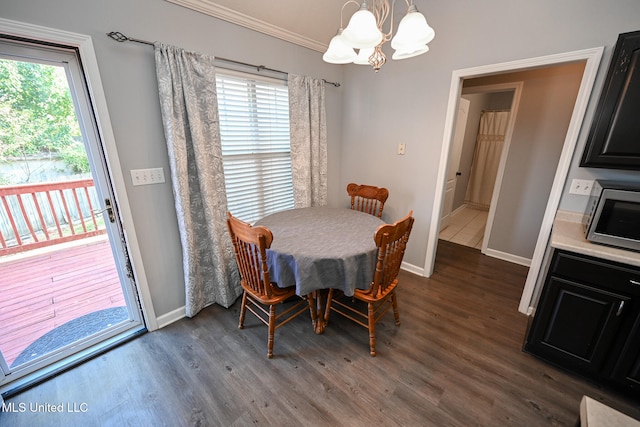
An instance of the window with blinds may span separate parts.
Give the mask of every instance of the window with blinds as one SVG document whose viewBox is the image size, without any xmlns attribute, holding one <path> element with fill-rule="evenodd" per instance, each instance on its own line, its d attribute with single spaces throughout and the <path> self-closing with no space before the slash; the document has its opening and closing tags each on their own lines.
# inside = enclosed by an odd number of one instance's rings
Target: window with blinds
<svg viewBox="0 0 640 427">
<path fill-rule="evenodd" d="M 217 73 L 216 81 L 224 171 L 229 211 L 235 216 L 247 222 L 252 223 L 268 214 L 294 208 L 290 147 L 288 86 L 285 81 L 259 77 L 242 73 L 224 71 Z"/>
</svg>

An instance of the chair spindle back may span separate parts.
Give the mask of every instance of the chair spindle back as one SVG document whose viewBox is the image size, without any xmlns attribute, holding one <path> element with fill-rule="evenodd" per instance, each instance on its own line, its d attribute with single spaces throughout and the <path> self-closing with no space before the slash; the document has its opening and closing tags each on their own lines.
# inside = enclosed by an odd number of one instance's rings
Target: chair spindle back
<svg viewBox="0 0 640 427">
<path fill-rule="evenodd" d="M 351 182 L 347 187 L 348 194 L 351 198 L 351 209 L 367 213 L 381 218 L 384 206 L 385 203 L 389 195 L 389 191 L 385 188 L 381 188 L 368 185 L 359 185 Z"/>
<path fill-rule="evenodd" d="M 406 217 L 393 224 L 385 224 L 378 227 L 374 237 L 375 242 L 378 249 L 378 254 L 374 276 L 371 291 L 371 295 L 376 295 L 385 293 L 390 286 L 396 284 L 401 265 L 414 220 L 411 210 Z"/>
<path fill-rule="evenodd" d="M 252 227 L 251 225 L 234 217 L 229 212 L 227 223 L 233 245 L 242 283 L 260 295 L 264 295 L 271 297 L 270 275 L 268 270 L 266 250 L 270 247 L 273 240 L 272 232 L 268 228 L 261 226 Z"/>
</svg>

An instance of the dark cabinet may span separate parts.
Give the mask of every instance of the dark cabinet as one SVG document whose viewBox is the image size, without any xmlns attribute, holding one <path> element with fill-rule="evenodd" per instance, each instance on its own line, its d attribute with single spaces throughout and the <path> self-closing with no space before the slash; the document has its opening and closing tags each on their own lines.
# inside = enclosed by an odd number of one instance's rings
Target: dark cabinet
<svg viewBox="0 0 640 427">
<path fill-rule="evenodd" d="M 636 394 L 640 395 L 640 319 L 638 319 L 632 332 L 627 341 L 612 373 L 612 379 L 618 384 L 628 389 L 634 390 Z"/>
<path fill-rule="evenodd" d="M 640 391 L 640 269 L 622 264 L 614 263 L 565 251 L 555 251 L 541 296 L 524 347 L 526 351 L 554 364 L 572 371 L 623 389 L 636 392 Z"/>
<path fill-rule="evenodd" d="M 640 121 L 637 117 L 640 106 L 640 31 L 636 31 L 619 35 L 606 77 L 603 90 L 599 100 L 581 162 L 581 166 L 636 170 L 640 170 Z"/>
<path fill-rule="evenodd" d="M 569 365 L 582 372 L 596 372 L 600 370 L 609 353 L 609 349 L 619 329 L 622 318 L 622 312 L 618 310 L 628 302 L 628 297 L 558 278 L 552 278 L 547 284 L 549 289 L 545 298 L 545 303 L 536 314 L 537 326 L 532 332 L 529 349 L 538 355 L 562 365 Z"/>
</svg>

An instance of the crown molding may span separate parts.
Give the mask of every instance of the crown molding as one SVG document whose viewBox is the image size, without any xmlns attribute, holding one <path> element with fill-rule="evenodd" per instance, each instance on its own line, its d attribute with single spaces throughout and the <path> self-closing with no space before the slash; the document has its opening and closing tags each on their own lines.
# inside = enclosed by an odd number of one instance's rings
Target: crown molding
<svg viewBox="0 0 640 427">
<path fill-rule="evenodd" d="M 326 51 L 328 45 L 266 22 L 241 13 L 217 4 L 210 0 L 164 0 L 166 1 L 222 20 L 284 40 L 322 53 Z"/>
</svg>

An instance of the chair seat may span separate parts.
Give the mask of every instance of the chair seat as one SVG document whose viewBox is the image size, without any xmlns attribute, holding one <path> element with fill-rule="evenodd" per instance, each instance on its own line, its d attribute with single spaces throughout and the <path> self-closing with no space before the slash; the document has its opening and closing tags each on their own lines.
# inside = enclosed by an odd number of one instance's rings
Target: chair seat
<svg viewBox="0 0 640 427">
<path fill-rule="evenodd" d="M 360 289 L 356 289 L 354 293 L 354 298 L 366 302 L 376 302 L 381 300 L 385 298 L 392 293 L 395 289 L 398 283 L 397 278 L 393 283 L 388 286 L 384 291 L 379 288 L 379 292 L 377 294 L 373 294 L 371 288 L 364 290 Z"/>
<path fill-rule="evenodd" d="M 260 302 L 266 305 L 275 304 L 282 302 L 291 297 L 295 295 L 295 286 L 284 288 L 279 288 L 276 284 L 272 282 L 271 285 L 271 293 L 272 293 L 270 297 L 265 294 L 258 293 L 250 287 L 246 286 L 242 283 L 244 290 L 248 293 L 255 299 Z"/>
</svg>

